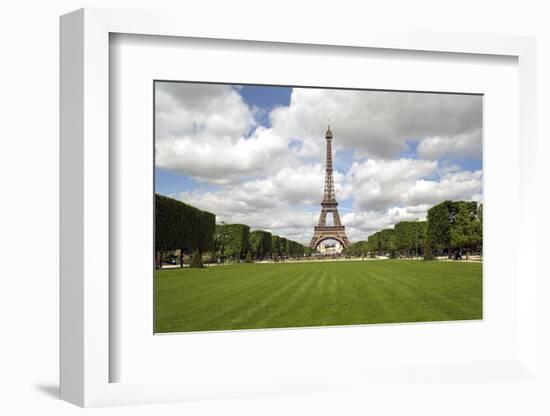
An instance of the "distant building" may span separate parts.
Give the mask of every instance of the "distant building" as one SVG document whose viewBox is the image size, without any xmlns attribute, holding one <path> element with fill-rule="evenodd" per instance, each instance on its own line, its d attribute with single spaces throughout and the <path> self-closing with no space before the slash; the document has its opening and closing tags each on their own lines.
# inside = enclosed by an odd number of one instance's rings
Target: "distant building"
<svg viewBox="0 0 550 416">
<path fill-rule="evenodd" d="M 318 249 L 319 252 L 324 255 L 339 254 L 343 251 L 343 247 L 341 243 L 337 241 L 334 243 L 330 243 L 330 244 L 322 242 L 319 244 Z"/>
</svg>

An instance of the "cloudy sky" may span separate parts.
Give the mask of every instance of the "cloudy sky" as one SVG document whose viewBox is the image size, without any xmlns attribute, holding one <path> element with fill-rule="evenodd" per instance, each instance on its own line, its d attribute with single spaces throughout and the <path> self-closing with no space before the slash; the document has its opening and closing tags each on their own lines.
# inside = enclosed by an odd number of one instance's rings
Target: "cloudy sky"
<svg viewBox="0 0 550 416">
<path fill-rule="evenodd" d="M 428 208 L 446 199 L 482 200 L 482 96 L 467 95 L 369 91 L 157 82 L 155 103 L 156 191 L 216 214 L 218 222 L 249 224 L 254 229 L 263 229 L 308 244 L 318 219 L 324 184 L 325 133 L 329 119 L 333 136 L 335 188 L 342 220 L 351 241 L 363 239 L 377 230 L 390 227 L 399 221 L 424 219 Z"/>
</svg>

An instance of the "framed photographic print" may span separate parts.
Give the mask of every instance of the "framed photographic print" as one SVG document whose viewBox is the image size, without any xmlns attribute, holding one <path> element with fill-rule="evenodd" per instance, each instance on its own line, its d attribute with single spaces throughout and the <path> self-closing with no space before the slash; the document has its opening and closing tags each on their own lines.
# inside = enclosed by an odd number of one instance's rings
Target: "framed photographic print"
<svg viewBox="0 0 550 416">
<path fill-rule="evenodd" d="M 61 17 L 61 397 L 82 407 L 285 394 L 374 391 L 380 400 L 415 383 L 427 391 L 450 396 L 453 383 L 495 394 L 498 383 L 535 383 L 536 315 L 536 274 L 527 240 L 533 242 L 534 218 L 528 214 L 536 200 L 529 179 L 533 169 L 534 39 L 511 36 L 365 32 L 360 38 L 341 33 L 310 32 L 306 36 L 295 29 L 281 33 L 271 26 L 243 38 L 222 24 L 214 29 L 171 14 L 86 9 Z M 522 220 L 506 223 L 506 238 L 502 238 L 502 221 L 514 217 Z M 515 241 L 517 257 L 507 255 L 510 241 Z"/>
</svg>

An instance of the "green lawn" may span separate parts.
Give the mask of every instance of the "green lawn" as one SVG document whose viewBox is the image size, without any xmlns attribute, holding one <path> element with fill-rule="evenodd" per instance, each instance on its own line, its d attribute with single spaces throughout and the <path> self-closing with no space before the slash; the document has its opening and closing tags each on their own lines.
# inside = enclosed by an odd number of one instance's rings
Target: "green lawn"
<svg viewBox="0 0 550 416">
<path fill-rule="evenodd" d="M 335 325 L 482 319 L 482 264 L 462 262 L 432 262 L 397 260 L 325 262 L 273 264 L 245 264 L 211 267 L 203 269 L 176 269 L 157 271 L 155 277 L 156 332 L 170 332 Z"/>
</svg>

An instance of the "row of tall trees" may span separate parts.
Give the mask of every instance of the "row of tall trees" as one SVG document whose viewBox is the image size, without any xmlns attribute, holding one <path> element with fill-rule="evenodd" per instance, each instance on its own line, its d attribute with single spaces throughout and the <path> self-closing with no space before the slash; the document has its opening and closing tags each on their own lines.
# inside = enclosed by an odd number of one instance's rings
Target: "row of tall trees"
<svg viewBox="0 0 550 416">
<path fill-rule="evenodd" d="M 387 229 L 381 230 L 369 236 L 367 240 L 363 240 L 350 244 L 346 249 L 345 253 L 354 256 L 371 256 L 387 254 L 391 257 L 404 256 L 411 257 L 420 252 L 423 242 L 426 224 L 425 222 L 414 222 L 408 221 L 406 222 L 401 222 L 395 225 L 394 229 Z"/>
<path fill-rule="evenodd" d="M 367 239 L 350 244 L 346 249 L 346 254 L 354 256 L 372 256 L 389 254 L 390 257 L 403 257 L 424 256 L 427 260 L 439 255 L 453 255 L 453 253 L 467 253 L 471 252 L 482 253 L 482 237 L 483 206 L 474 201 L 444 201 L 428 210 L 427 221 L 405 221 L 397 223 L 394 228 L 381 230 L 371 235 Z"/>
<path fill-rule="evenodd" d="M 215 255 L 222 257 L 231 257 L 239 259 L 245 258 L 249 251 L 254 259 L 261 259 L 285 256 L 297 256 L 302 255 L 310 249 L 295 241 L 275 235 L 272 235 L 269 231 L 259 230 L 250 231 L 250 227 L 242 224 L 216 224 L 215 241 Z"/>
<path fill-rule="evenodd" d="M 299 256 L 310 251 L 310 249 L 295 241 L 260 230 L 251 231 L 249 225 L 239 224 L 216 224 L 216 218 L 214 214 L 201 210 L 177 200 L 156 194 L 155 199 L 155 255 L 157 268 L 161 267 L 163 256 L 174 258 L 174 253 L 179 254 L 179 264 L 183 265 L 183 259 L 186 254 L 193 254 L 193 264 L 202 264 L 202 254 L 206 252 L 212 253 L 211 257 L 242 259 L 249 257 L 257 259 L 273 258 L 285 256 Z"/>
<path fill-rule="evenodd" d="M 177 200 L 156 194 L 155 197 L 155 246 L 157 267 L 161 266 L 162 257 L 164 253 L 171 251 L 179 251 L 180 255 L 180 265 L 183 261 L 183 257 L 184 253 L 191 253 L 196 250 L 200 253 L 214 249 L 215 215 L 207 211 L 203 211 Z"/>
<path fill-rule="evenodd" d="M 367 240 L 361 240 L 350 244 L 345 248 L 344 253 L 344 254 L 352 256 L 361 257 L 367 256 L 371 253 L 371 249 L 369 245 Z"/>
<path fill-rule="evenodd" d="M 411 257 L 420 255 L 423 249 L 427 225 L 427 221 L 404 221 L 395 225 L 394 227 L 396 250 L 401 256 Z"/>
</svg>

